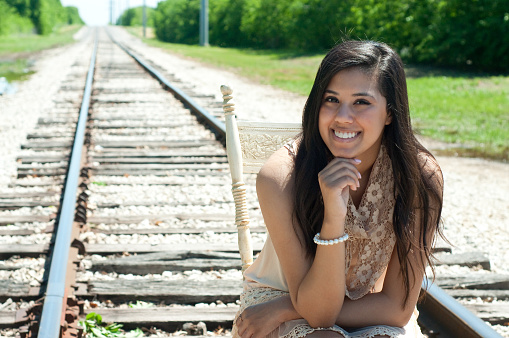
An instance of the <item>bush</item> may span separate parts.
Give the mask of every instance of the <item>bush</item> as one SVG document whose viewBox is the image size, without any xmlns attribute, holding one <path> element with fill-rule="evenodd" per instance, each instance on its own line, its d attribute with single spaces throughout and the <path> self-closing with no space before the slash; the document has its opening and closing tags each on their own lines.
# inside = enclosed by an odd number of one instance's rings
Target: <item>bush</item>
<svg viewBox="0 0 509 338">
<path fill-rule="evenodd" d="M 31 16 L 31 0 L 0 0 L 0 2 L 3 2 L 10 6 L 11 8 L 15 9 L 18 14 L 23 17 L 27 17 L 27 18 Z"/>
<path fill-rule="evenodd" d="M 428 33 L 421 43 L 416 46 L 414 60 L 428 63 L 432 63 L 446 66 L 467 67 L 478 69 L 489 70 L 509 71 L 509 17 L 509 10 L 506 0 L 476 0 L 465 2 L 459 0 L 437 1 L 427 0 L 431 14 L 428 20 Z"/>
<path fill-rule="evenodd" d="M 209 2 L 209 39 L 210 43 L 219 46 L 227 47 L 228 46 L 249 46 L 245 35 L 241 30 L 241 22 L 243 13 L 245 6 L 245 0 L 215 0 Z"/>
<path fill-rule="evenodd" d="M 6 3 L 0 0 L 0 36 L 5 35 L 23 33 L 30 33 L 34 28 L 34 26 L 29 18 L 21 16 L 15 9 L 11 7 Z"/>
<path fill-rule="evenodd" d="M 31 0 L 32 15 L 32 19 L 35 26 L 39 34 L 43 35 L 47 35 L 53 32 L 55 28 L 66 23 L 67 21 L 67 13 L 61 4 L 59 0 Z"/>
<path fill-rule="evenodd" d="M 65 9 L 67 13 L 67 24 L 72 25 L 83 25 L 84 23 L 80 16 L 79 17 L 79 12 L 77 8 L 78 7 L 70 6 L 66 6 Z"/>
<path fill-rule="evenodd" d="M 163 41 L 176 43 L 197 44 L 199 41 L 199 18 L 200 0 L 172 0 L 158 3 L 155 15 L 154 16 L 155 32 L 158 39 Z"/>
<path fill-rule="evenodd" d="M 140 7 L 130 8 L 123 12 L 121 16 L 117 20 L 117 25 L 130 26 L 143 26 L 143 8 L 141 5 Z M 146 18 L 147 22 L 146 23 L 148 27 L 154 27 L 154 17 L 155 9 L 148 7 L 146 7 Z"/>
</svg>

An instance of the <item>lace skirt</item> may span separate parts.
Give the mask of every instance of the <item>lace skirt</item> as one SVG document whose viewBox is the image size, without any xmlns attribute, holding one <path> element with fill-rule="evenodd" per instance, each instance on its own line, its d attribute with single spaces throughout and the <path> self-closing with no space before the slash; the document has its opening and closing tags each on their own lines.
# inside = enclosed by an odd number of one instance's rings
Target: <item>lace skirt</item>
<svg viewBox="0 0 509 338">
<path fill-rule="evenodd" d="M 282 324 L 267 336 L 269 338 L 300 338 L 319 330 L 338 332 L 338 337 L 353 338 L 369 338 L 381 336 L 404 338 L 424 338 L 417 323 L 417 311 L 415 311 L 409 323 L 404 328 L 384 325 L 371 326 L 348 331 L 336 325 L 329 328 L 321 328 L 317 329 L 313 328 L 303 319 L 289 321 Z M 255 288 L 241 293 L 241 306 L 235 317 L 233 324 L 232 333 L 233 338 L 239 337 L 235 323 L 239 315 L 247 307 L 268 301 L 288 294 L 287 292 L 270 288 Z"/>
</svg>

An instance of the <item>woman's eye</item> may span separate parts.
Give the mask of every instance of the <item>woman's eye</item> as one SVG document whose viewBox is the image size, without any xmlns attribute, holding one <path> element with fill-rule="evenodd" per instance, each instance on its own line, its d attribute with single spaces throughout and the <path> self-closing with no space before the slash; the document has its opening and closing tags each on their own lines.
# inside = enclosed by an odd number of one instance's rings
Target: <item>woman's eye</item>
<svg viewBox="0 0 509 338">
<path fill-rule="evenodd" d="M 328 98 L 327 96 L 324 100 L 324 102 L 327 102 L 338 103 L 339 101 L 336 97 L 330 96 Z"/>
<path fill-rule="evenodd" d="M 370 105 L 370 102 L 364 99 L 360 99 L 354 102 L 356 103 L 353 104 L 358 105 Z"/>
</svg>

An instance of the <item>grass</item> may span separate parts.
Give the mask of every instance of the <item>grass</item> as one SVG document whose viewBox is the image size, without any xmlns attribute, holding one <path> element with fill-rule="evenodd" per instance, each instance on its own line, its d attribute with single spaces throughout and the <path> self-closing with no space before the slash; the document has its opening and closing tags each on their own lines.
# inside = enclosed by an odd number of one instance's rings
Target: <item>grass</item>
<svg viewBox="0 0 509 338">
<path fill-rule="evenodd" d="M 509 76 L 464 77 L 437 76 L 435 77 L 409 78 L 408 83 L 409 95 L 414 129 L 422 135 L 433 139 L 456 144 L 450 147 L 449 152 L 457 153 L 467 156 L 484 157 L 496 159 L 509 160 Z"/>
<path fill-rule="evenodd" d="M 30 69 L 31 64 L 28 59 L 17 59 L 12 61 L 0 61 L 0 77 L 5 77 L 8 82 L 19 81 L 27 80 L 29 76 L 35 72 Z"/>
<path fill-rule="evenodd" d="M 33 54 L 42 50 L 52 48 L 74 42 L 73 36 L 82 26 L 64 26 L 54 33 L 46 36 L 42 36 L 34 34 L 13 35 L 7 36 L 0 36 L 0 77 L 6 77 L 8 81 L 21 81 L 27 79 L 29 75 L 34 73 L 30 71 L 31 62 L 30 59 Z"/>
<path fill-rule="evenodd" d="M 413 126 L 418 134 L 440 141 L 450 143 L 450 148 L 444 152 L 467 156 L 483 157 L 509 161 L 509 76 L 505 75 L 468 74 L 452 70 L 418 66 L 407 68 L 409 97 Z M 204 48 L 200 46 L 164 43 L 153 38 L 145 39 L 147 44 L 165 49 L 171 52 L 195 59 L 213 66 L 230 69 L 241 75 L 264 84 L 270 84 L 303 95 L 309 94 L 318 66 L 324 54 L 304 55 L 289 51 L 264 51 L 245 49 L 210 47 Z M 140 36 L 135 30 L 131 30 L 132 34 Z"/>
</svg>

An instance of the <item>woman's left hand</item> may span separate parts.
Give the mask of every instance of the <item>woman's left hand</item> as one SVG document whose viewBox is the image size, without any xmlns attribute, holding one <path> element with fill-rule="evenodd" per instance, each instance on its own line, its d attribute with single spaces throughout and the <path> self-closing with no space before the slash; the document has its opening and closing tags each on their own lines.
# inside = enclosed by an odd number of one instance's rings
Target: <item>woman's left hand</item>
<svg viewBox="0 0 509 338">
<path fill-rule="evenodd" d="M 247 307 L 236 320 L 237 331 L 240 337 L 245 338 L 260 338 L 265 337 L 281 325 L 284 321 L 301 318 L 294 309 L 289 296 L 283 296 L 270 301 Z"/>
</svg>

